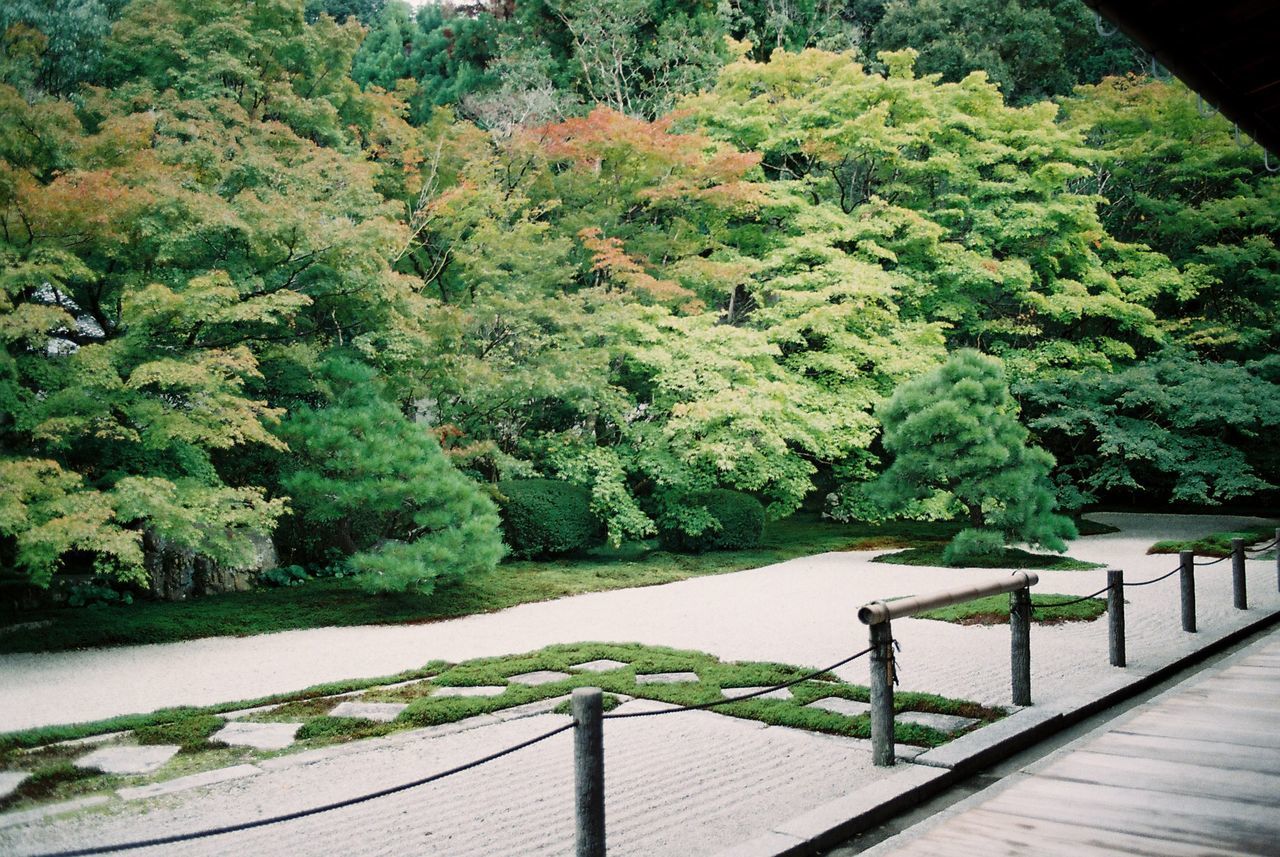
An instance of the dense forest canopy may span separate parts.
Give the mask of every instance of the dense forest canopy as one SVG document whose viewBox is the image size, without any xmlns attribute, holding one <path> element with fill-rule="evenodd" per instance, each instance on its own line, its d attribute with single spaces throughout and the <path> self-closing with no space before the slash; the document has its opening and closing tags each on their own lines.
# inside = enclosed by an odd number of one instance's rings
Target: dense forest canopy
<svg viewBox="0 0 1280 857">
<path fill-rule="evenodd" d="M 1013 390 L 998 402 L 1011 438 L 1029 431 L 1038 488 L 1067 509 L 1098 500 L 1211 503 L 1274 496 L 1280 461 L 1265 437 L 1280 424 L 1278 338 L 1280 180 L 1222 118 L 1203 116 L 1185 87 L 1137 73 L 1146 61 L 1130 44 L 1101 40 L 1088 13 L 1073 0 L 819 0 L 674 3 L 666 0 L 533 0 L 454 7 L 351 0 L 93 0 L 66 16 L 55 3 L 20 0 L 0 13 L 0 564 L 43 586 L 57 570 L 90 566 L 110 579 L 142 577 L 144 532 L 231 563 L 247 551 L 246 533 L 268 533 L 294 562 L 345 564 L 378 589 L 431 588 L 500 561 L 495 483 L 544 476 L 583 486 L 614 543 L 674 528 L 694 534 L 712 525 L 700 496 L 723 487 L 754 494 L 776 519 L 823 495 L 834 516 L 887 514 L 870 484 L 894 459 L 881 437 L 885 404 L 902 385 L 935 371 L 957 350 Z M 948 515 L 965 504 L 948 496 L 895 504 L 897 514 Z"/>
</svg>

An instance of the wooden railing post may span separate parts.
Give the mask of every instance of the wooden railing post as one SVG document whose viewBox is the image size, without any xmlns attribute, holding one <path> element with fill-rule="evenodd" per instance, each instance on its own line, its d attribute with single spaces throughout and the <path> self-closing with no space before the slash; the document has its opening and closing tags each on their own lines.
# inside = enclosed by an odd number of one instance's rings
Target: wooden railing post
<svg viewBox="0 0 1280 857">
<path fill-rule="evenodd" d="M 1245 565 L 1244 539 L 1231 539 L 1232 551 L 1232 575 L 1233 599 L 1235 608 L 1241 610 L 1247 610 L 1248 606 Z"/>
<path fill-rule="evenodd" d="M 1280 591 L 1280 528 L 1275 529 L 1275 537 L 1276 543 L 1275 552 L 1276 558 L 1275 563 L 1276 565 L 1277 591 Z"/>
<path fill-rule="evenodd" d="M 1108 586 L 1107 595 L 1107 608 L 1109 624 L 1109 643 L 1110 665 L 1120 667 L 1126 666 L 1123 570 L 1108 569 L 1106 573 Z"/>
<path fill-rule="evenodd" d="M 893 651 L 893 639 L 890 621 L 886 620 L 869 626 L 871 652 L 870 657 L 870 692 L 873 763 L 877 766 L 893 766 L 895 758 L 894 728 Z"/>
<path fill-rule="evenodd" d="M 1011 666 L 1012 701 L 1014 705 L 1026 706 L 1031 704 L 1031 670 L 1030 631 L 1032 606 L 1029 586 L 1010 592 Z"/>
<path fill-rule="evenodd" d="M 1196 611 L 1194 569 L 1194 552 L 1189 550 L 1180 551 L 1180 572 L 1181 610 L 1182 628 L 1184 632 L 1196 632 Z"/>
<path fill-rule="evenodd" d="M 605 839 L 605 811 L 602 691 L 598 688 L 575 688 L 571 695 L 571 711 L 574 721 L 576 832 L 576 857 L 604 857 L 606 852 Z"/>
</svg>

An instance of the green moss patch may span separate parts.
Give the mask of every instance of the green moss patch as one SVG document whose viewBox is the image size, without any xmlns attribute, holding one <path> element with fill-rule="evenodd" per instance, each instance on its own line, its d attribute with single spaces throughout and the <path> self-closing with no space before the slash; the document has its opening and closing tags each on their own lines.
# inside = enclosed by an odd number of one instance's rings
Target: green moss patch
<svg viewBox="0 0 1280 857">
<path fill-rule="evenodd" d="M 1009 624 L 1009 595 L 1001 594 L 917 614 L 915 618 L 930 619 L 964 625 L 980 625 Z M 1079 596 L 1047 593 L 1043 594 L 1032 593 L 1032 621 L 1041 624 L 1059 624 L 1064 622 L 1091 621 L 1106 613 L 1106 600 L 1099 598 L 1094 598 L 1060 607 L 1054 605 L 1073 600 Z"/>
<path fill-rule="evenodd" d="M 1247 546 L 1261 542 L 1270 542 L 1275 536 L 1275 528 L 1270 526 L 1258 526 L 1236 531 L 1229 531 L 1213 533 L 1196 539 L 1158 541 L 1146 550 L 1148 554 L 1177 554 L 1185 550 L 1193 551 L 1197 556 L 1224 557 L 1231 554 L 1231 540 L 1242 539 Z"/>
<path fill-rule="evenodd" d="M 965 567 L 1009 569 L 1062 570 L 1070 571 L 1091 570 L 1103 568 L 1102 564 L 1083 561 L 1064 556 L 1032 553 L 1016 548 L 1005 548 L 1002 552 L 987 557 L 973 558 L 966 561 Z M 875 557 L 872 562 L 916 566 L 946 567 L 947 563 L 943 560 L 944 545 L 925 545 Z"/>
</svg>

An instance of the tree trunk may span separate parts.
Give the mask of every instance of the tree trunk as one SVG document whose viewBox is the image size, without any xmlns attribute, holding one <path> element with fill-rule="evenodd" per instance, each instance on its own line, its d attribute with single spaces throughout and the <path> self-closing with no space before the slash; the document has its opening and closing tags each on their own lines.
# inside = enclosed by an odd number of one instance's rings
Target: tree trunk
<svg viewBox="0 0 1280 857">
<path fill-rule="evenodd" d="M 985 521 L 980 504 L 965 504 L 968 513 L 970 524 L 975 528 L 983 528 Z"/>
</svg>

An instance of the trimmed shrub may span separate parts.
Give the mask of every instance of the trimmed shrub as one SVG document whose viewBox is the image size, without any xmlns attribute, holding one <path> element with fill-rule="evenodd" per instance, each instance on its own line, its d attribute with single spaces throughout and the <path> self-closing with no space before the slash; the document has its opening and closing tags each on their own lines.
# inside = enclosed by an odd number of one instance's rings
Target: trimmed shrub
<svg viewBox="0 0 1280 857">
<path fill-rule="evenodd" d="M 943 561 L 947 566 L 958 567 L 988 557 L 999 556 L 1004 552 L 1005 540 L 1003 534 L 998 531 L 990 529 L 966 529 L 959 532 L 946 547 L 943 553 Z"/>
<path fill-rule="evenodd" d="M 579 552 L 604 542 L 604 527 L 590 509 L 591 494 L 587 489 L 564 481 L 545 479 L 501 481 L 496 487 L 503 497 L 499 504 L 504 538 L 513 555 L 522 558 L 527 558 Z"/>
<path fill-rule="evenodd" d="M 677 527 L 662 527 L 659 532 L 659 541 L 664 550 L 696 553 L 720 550 L 741 550 L 759 546 L 766 517 L 761 503 L 751 495 L 727 489 L 714 489 L 691 498 L 688 505 L 704 507 L 714 523 L 694 536 Z"/>
</svg>

